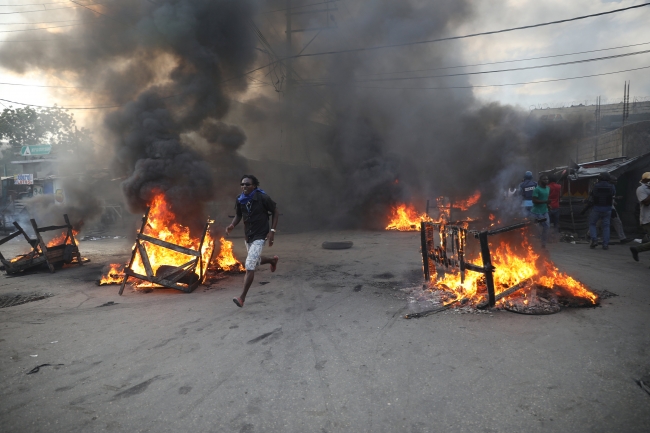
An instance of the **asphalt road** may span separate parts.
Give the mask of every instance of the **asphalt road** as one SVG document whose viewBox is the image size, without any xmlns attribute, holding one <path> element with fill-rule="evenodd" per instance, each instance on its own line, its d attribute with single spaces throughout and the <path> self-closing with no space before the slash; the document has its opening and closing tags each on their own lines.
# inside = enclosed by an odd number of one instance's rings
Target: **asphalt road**
<svg viewBox="0 0 650 433">
<path fill-rule="evenodd" d="M 144 293 L 127 289 L 120 298 L 117 286 L 94 285 L 105 263 L 127 261 L 132 245 L 124 239 L 81 243 L 82 254 L 92 259 L 91 263 L 50 274 L 42 271 L 16 277 L 0 277 L 0 295 L 50 291 L 54 297 L 0 310 L 0 432 L 319 432 L 650 432 L 650 396 L 635 381 L 650 374 L 650 255 L 634 263 L 626 246 L 612 245 L 609 251 L 591 250 L 585 245 L 550 244 L 551 255 L 558 266 L 594 289 L 616 293 L 598 308 L 565 310 L 550 316 L 529 316 L 500 311 L 487 314 L 441 313 L 420 319 L 401 318 L 408 311 L 403 289 L 421 283 L 418 233 L 370 232 L 315 232 L 287 235 L 279 232 L 271 252 L 281 257 L 277 272 L 259 271 L 243 310 L 230 300 L 240 293 L 243 275 L 226 278 L 187 294 L 168 289 Z M 353 240 L 354 248 L 337 252 L 320 248 L 324 240 Z M 6 257 L 18 251 L 20 242 L 1 247 Z M 243 238 L 235 238 L 236 253 L 243 258 Z M 48 363 L 35 374 L 25 374 L 36 366 Z"/>
</svg>

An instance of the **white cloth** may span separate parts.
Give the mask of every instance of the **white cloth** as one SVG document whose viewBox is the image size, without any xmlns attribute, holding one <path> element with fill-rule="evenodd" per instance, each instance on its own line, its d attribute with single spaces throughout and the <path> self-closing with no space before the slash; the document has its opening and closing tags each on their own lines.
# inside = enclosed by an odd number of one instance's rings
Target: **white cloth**
<svg viewBox="0 0 650 433">
<path fill-rule="evenodd" d="M 255 271 L 257 267 L 261 264 L 261 256 L 265 240 L 259 239 L 252 242 L 251 244 L 246 242 L 246 246 L 248 254 L 246 260 L 245 265 L 246 271 Z"/>
<path fill-rule="evenodd" d="M 650 196 L 650 186 L 645 184 L 641 184 L 636 191 L 637 198 L 640 204 L 640 224 L 642 225 L 650 223 L 650 206 L 644 206 L 641 202 Z"/>
</svg>

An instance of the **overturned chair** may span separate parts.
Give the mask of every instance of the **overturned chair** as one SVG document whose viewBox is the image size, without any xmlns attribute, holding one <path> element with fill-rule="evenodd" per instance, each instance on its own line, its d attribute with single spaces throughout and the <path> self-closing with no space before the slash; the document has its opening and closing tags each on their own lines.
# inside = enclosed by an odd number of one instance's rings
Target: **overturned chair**
<svg viewBox="0 0 650 433">
<path fill-rule="evenodd" d="M 79 249 L 74 237 L 74 233 L 67 214 L 64 214 L 65 225 L 53 226 L 39 227 L 34 219 L 30 220 L 36 238 L 32 239 L 17 222 L 13 223 L 17 230 L 4 238 L 0 240 L 0 246 L 13 239 L 22 235 L 30 245 L 31 251 L 25 254 L 19 255 L 12 259 L 8 260 L 0 253 L 0 261 L 4 265 L 4 269 L 7 274 L 15 274 L 45 264 L 52 274 L 55 270 L 55 267 L 61 267 L 65 264 L 77 264 L 82 265 L 83 261 L 80 254 Z M 46 244 L 40 233 L 62 229 L 66 230 L 47 244 Z"/>
</svg>

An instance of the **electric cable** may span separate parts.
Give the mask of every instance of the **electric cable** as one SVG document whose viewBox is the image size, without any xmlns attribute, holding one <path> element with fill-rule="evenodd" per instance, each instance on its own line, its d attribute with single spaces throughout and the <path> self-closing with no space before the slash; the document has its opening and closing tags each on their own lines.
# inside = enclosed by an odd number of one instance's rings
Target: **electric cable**
<svg viewBox="0 0 650 433">
<path fill-rule="evenodd" d="M 360 75 L 360 77 L 382 75 L 422 72 L 429 71 L 454 69 L 501 64 L 527 61 L 570 56 L 575 55 L 586 54 L 595 52 L 608 51 L 625 48 L 635 47 L 650 44 L 649 42 L 640 43 L 599 49 L 576 52 L 535 57 L 498 61 L 482 63 L 464 65 L 448 66 L 433 68 L 387 72 L 382 72 Z"/>
<path fill-rule="evenodd" d="M 487 71 L 469 72 L 465 72 L 450 74 L 435 75 L 411 77 L 401 77 L 379 78 L 375 78 L 363 80 L 353 80 L 347 82 L 351 83 L 373 82 L 388 81 L 398 81 L 436 78 L 462 76 L 478 75 L 526 70 L 562 66 L 591 62 L 596 61 L 608 60 L 636 55 L 645 54 L 650 53 L 650 49 L 634 52 L 602 57 L 586 59 L 543 65 L 521 67 Z M 309 84 L 316 86 L 327 85 L 327 82 L 316 82 Z"/>
<path fill-rule="evenodd" d="M 400 90 L 437 90 L 460 89 L 485 88 L 490 87 L 502 87 L 535 84 L 573 80 L 587 78 L 610 75 L 646 69 L 650 69 L 650 65 L 649 66 L 641 67 L 617 71 L 572 77 L 533 81 L 528 82 L 510 83 L 499 84 L 479 85 L 458 86 L 436 87 L 384 87 L 376 86 L 372 87 L 368 86 L 352 86 L 354 87 L 364 89 Z"/>
<path fill-rule="evenodd" d="M 368 51 L 383 49 L 432 43 L 446 41 L 463 39 L 496 34 L 541 27 L 575 21 L 627 11 L 644 7 L 650 6 L 650 3 L 644 3 L 638 5 L 592 14 L 565 19 L 529 25 L 497 30 L 458 36 L 453 36 L 441 38 L 419 41 L 360 48 L 331 51 L 303 54 L 289 57 L 291 58 L 308 57 Z"/>
</svg>

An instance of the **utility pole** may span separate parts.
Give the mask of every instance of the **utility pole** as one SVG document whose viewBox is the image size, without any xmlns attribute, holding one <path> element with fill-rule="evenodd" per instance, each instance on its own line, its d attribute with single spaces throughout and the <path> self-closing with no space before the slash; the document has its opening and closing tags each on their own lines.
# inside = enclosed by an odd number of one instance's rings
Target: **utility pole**
<svg viewBox="0 0 650 433">
<path fill-rule="evenodd" d="M 286 0 L 286 27 L 285 68 L 286 80 L 284 97 L 285 101 L 285 141 L 287 145 L 286 151 L 290 154 L 292 149 L 293 115 L 292 104 L 293 79 L 292 74 L 292 61 L 291 56 L 293 55 L 292 44 L 292 0 Z"/>
<path fill-rule="evenodd" d="M 331 25 L 330 12 L 337 11 L 337 7 L 331 8 L 329 3 L 338 0 L 327 0 L 325 8 L 293 11 L 294 8 L 299 9 L 301 5 L 295 6 L 292 5 L 292 0 L 286 0 L 286 31 L 285 56 L 286 80 L 284 96 L 285 100 L 285 108 L 286 130 L 285 140 L 289 154 L 293 153 L 292 145 L 295 138 L 295 128 L 296 124 L 293 114 L 293 104 L 295 100 L 295 84 L 294 77 L 300 80 L 299 75 L 293 71 L 292 58 L 294 54 L 292 46 L 292 37 L 293 33 L 311 32 L 317 32 L 315 36 L 306 44 L 298 54 L 302 53 L 320 33 L 321 31 L 336 28 L 337 26 Z M 293 28 L 292 16 L 320 14 L 325 12 L 326 20 L 326 27 Z"/>
</svg>

